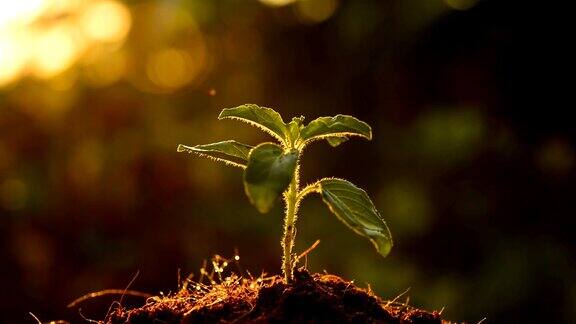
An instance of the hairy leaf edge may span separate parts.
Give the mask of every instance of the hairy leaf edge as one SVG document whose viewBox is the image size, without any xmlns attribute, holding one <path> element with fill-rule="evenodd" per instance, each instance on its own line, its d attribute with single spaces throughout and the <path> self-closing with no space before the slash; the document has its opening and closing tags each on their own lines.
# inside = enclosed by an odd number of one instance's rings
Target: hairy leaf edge
<svg viewBox="0 0 576 324">
<path fill-rule="evenodd" d="M 367 136 L 363 134 L 347 132 L 329 133 L 331 134 L 318 135 L 311 137 L 303 141 L 301 139 L 297 145 L 297 146 L 300 150 L 307 146 L 311 143 L 320 140 L 326 139 L 330 137 L 359 137 L 364 138 L 370 141 L 372 138 L 372 133 L 370 130 L 369 136 Z"/>
<path fill-rule="evenodd" d="M 234 109 L 232 108 L 227 108 L 223 110 L 222 110 L 218 117 L 218 120 L 228 119 L 241 121 L 258 128 L 267 133 L 279 141 L 284 145 L 286 146 L 287 144 L 286 140 L 279 135 L 277 134 L 269 128 L 263 125 L 248 119 L 240 117 L 234 116 L 223 116 L 223 115 L 227 110 L 228 109 Z M 283 135 L 286 136 L 286 134 Z"/>
<path fill-rule="evenodd" d="M 213 156 L 206 153 L 211 151 L 208 150 L 200 149 L 193 147 L 188 146 L 181 144 L 179 144 L 177 148 L 177 152 L 183 152 L 197 155 L 198 156 L 210 159 L 211 160 L 224 163 L 225 165 L 237 167 L 244 169 L 246 168 L 246 165 L 219 157 Z"/>
</svg>

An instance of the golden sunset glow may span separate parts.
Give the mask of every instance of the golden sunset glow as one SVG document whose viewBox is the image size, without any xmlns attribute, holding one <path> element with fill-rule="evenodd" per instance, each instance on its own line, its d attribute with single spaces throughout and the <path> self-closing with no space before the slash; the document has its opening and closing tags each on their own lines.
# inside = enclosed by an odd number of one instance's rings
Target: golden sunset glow
<svg viewBox="0 0 576 324">
<path fill-rule="evenodd" d="M 95 87 L 102 87 L 110 85 L 122 78 L 126 68 L 126 56 L 124 52 L 120 51 L 117 51 L 108 55 L 102 55 L 96 60 L 90 62 L 85 69 L 85 76 L 88 84 Z"/>
<path fill-rule="evenodd" d="M 190 81 L 193 76 L 192 71 L 192 64 L 190 55 L 186 51 L 175 49 L 166 49 L 156 53 L 150 57 L 147 67 L 147 75 L 153 83 L 162 88 L 178 88 Z"/>
<path fill-rule="evenodd" d="M 266 5 L 275 7 L 279 7 L 288 5 L 295 2 L 297 0 L 260 0 L 260 2 Z"/>
<path fill-rule="evenodd" d="M 34 46 L 32 54 L 32 64 L 33 74 L 40 78 L 50 78 L 60 73 L 70 66 L 74 61 L 79 53 L 80 45 L 74 34 L 74 26 L 62 24 L 46 31 L 38 32 L 34 41 Z"/>
<path fill-rule="evenodd" d="M 319 23 L 324 21 L 330 18 L 335 12 L 337 8 L 338 4 L 338 0 L 300 0 L 297 5 L 297 12 L 302 20 L 306 22 L 315 23 Z"/>
<path fill-rule="evenodd" d="M 19 26 L 25 25 L 35 20 L 46 8 L 48 4 L 48 1 L 42 0 L 20 0 L 16 1 L 0 1 L 0 32 L 5 29 L 17 28 Z"/>
<path fill-rule="evenodd" d="M 22 40 L 9 34 L 0 34 L 0 87 L 9 83 L 10 83 L 19 76 L 26 63 L 26 55 L 27 53 L 24 47 Z"/>
<path fill-rule="evenodd" d="M 131 20 L 130 12 L 125 6 L 118 2 L 110 0 L 95 2 L 87 6 L 86 10 L 82 16 L 81 24 L 87 36 L 97 41 L 120 41 L 125 38 L 130 28 Z"/>
<path fill-rule="evenodd" d="M 83 1 L 61 0 L 57 1 L 39 0 L 21 0 L 17 1 L 0 1 L 0 88 L 16 82 L 21 78 L 29 76 L 41 79 L 50 79 L 65 71 L 81 60 L 93 49 L 106 44 L 121 44 L 127 36 L 132 22 L 130 13 L 127 7 L 120 2 L 113 0 L 89 0 Z"/>
</svg>

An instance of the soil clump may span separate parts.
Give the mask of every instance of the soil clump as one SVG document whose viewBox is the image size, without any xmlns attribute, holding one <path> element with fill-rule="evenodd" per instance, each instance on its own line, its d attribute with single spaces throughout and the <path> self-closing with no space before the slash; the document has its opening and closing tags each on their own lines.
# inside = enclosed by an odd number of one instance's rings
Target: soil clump
<svg viewBox="0 0 576 324">
<path fill-rule="evenodd" d="M 309 274 L 307 270 L 300 269 L 294 271 L 294 282 L 288 285 L 280 276 L 262 277 L 253 280 L 232 275 L 216 283 L 208 285 L 192 282 L 185 284 L 177 293 L 166 296 L 150 297 L 142 307 L 133 309 L 117 307 L 106 316 L 104 322 L 112 324 L 125 323 L 388 323 L 440 324 L 445 323 L 438 312 L 427 312 L 400 303 L 384 301 L 370 291 L 357 287 L 352 283 L 334 275 L 324 274 Z"/>
</svg>

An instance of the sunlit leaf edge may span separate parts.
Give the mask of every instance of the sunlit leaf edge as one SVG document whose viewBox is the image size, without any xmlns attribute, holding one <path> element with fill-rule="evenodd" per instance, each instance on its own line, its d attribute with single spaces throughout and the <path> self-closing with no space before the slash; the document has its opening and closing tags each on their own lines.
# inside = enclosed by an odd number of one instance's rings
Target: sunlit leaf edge
<svg viewBox="0 0 576 324">
<path fill-rule="evenodd" d="M 372 130 L 371 126 L 367 123 L 353 116 L 349 115 L 339 114 L 331 117 L 329 116 L 319 117 L 313 120 L 307 125 L 302 128 L 300 132 L 299 145 L 302 147 L 307 145 L 315 141 L 325 139 L 327 140 L 331 138 L 346 138 L 346 140 L 342 141 L 335 145 L 329 141 L 329 144 L 333 146 L 337 146 L 348 140 L 348 137 L 359 137 L 364 138 L 368 140 L 372 140 Z M 343 117 L 352 119 L 355 122 L 362 124 L 366 129 L 365 131 L 359 130 L 357 132 L 349 131 L 339 131 L 331 133 L 327 133 L 316 135 L 311 135 L 307 137 L 302 137 L 302 132 L 304 132 L 307 127 L 311 127 L 315 123 L 319 123 L 321 119 L 325 118 L 336 119 L 340 117 Z"/>
<path fill-rule="evenodd" d="M 280 114 L 271 108 L 265 107 L 261 107 L 255 104 L 245 104 L 236 107 L 228 108 L 223 109 L 220 113 L 218 117 L 219 120 L 226 119 L 237 120 L 258 128 L 262 130 L 270 135 L 285 145 L 288 132 L 287 127 Z M 277 114 L 280 119 L 283 125 L 278 125 L 281 129 L 279 134 L 267 126 L 250 119 L 232 114 L 243 108 L 254 108 L 263 110 L 270 113 Z"/>
<path fill-rule="evenodd" d="M 238 145 L 244 146 L 251 149 L 254 147 L 232 140 L 214 143 L 197 145 L 195 146 L 190 146 L 179 144 L 177 148 L 177 152 L 184 152 L 193 154 L 216 161 L 224 163 L 224 164 L 241 168 L 246 168 L 246 164 L 224 158 L 214 154 L 221 154 L 226 155 L 240 159 L 246 161 L 248 157 L 244 157 L 240 154 L 230 154 L 221 150 L 213 149 L 207 149 L 206 146 L 217 144 L 221 144 L 232 143 Z"/>
<path fill-rule="evenodd" d="M 384 257 L 389 254 L 393 245 L 393 241 L 391 233 L 386 223 L 379 213 L 366 192 L 349 181 L 344 179 L 336 178 L 324 178 L 316 182 L 316 189 L 315 191 L 319 193 L 331 212 L 348 227 L 361 236 L 369 239 L 380 255 Z M 347 185 L 352 187 L 365 197 L 370 204 L 370 206 L 362 206 L 365 208 L 371 210 L 376 218 L 380 221 L 383 226 L 381 229 L 374 229 L 385 241 L 378 244 L 377 240 L 371 236 L 352 226 L 342 217 L 326 197 L 326 191 L 323 186 L 323 181 L 336 181 L 343 182 Z M 354 214 L 351 210 L 350 213 Z"/>
</svg>

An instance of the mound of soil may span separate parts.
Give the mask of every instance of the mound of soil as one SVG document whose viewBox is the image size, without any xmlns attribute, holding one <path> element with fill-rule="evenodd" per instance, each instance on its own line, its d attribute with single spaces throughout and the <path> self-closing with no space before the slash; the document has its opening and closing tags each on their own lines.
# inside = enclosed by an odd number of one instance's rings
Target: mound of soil
<svg viewBox="0 0 576 324">
<path fill-rule="evenodd" d="M 310 275 L 306 270 L 299 269 L 294 272 L 295 279 L 293 284 L 288 285 L 278 276 L 254 279 L 247 279 L 231 276 L 216 284 L 206 285 L 191 283 L 185 286 L 177 293 L 169 296 L 149 298 L 144 306 L 134 309 L 116 308 L 105 318 L 105 323 L 254 323 L 398 323 L 438 324 L 447 323 L 442 321 L 439 313 L 420 310 L 400 304 L 384 301 L 369 291 L 357 287 L 351 283 L 333 275 L 319 274 Z"/>
</svg>

